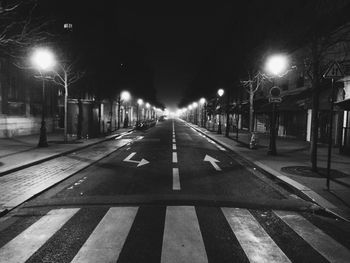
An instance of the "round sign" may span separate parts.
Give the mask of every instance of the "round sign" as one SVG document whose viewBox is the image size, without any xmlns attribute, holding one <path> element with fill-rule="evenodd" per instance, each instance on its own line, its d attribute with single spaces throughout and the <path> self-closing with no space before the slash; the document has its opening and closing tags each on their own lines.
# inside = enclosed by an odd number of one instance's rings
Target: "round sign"
<svg viewBox="0 0 350 263">
<path fill-rule="evenodd" d="M 270 91 L 270 95 L 273 97 L 279 97 L 281 93 L 281 91 L 279 87 L 277 86 L 275 86 L 271 88 Z"/>
</svg>

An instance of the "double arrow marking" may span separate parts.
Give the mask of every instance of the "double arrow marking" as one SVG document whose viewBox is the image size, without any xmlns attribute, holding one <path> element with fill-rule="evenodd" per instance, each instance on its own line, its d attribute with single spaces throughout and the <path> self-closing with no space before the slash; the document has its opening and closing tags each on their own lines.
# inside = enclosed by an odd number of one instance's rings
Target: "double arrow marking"
<svg viewBox="0 0 350 263">
<path fill-rule="evenodd" d="M 216 159 L 208 155 L 206 155 L 204 159 L 204 161 L 207 161 L 211 163 L 211 164 L 214 168 L 215 169 L 218 171 L 221 171 L 221 168 L 215 163 L 217 162 L 221 162 Z"/>
<path fill-rule="evenodd" d="M 137 163 L 138 164 L 137 167 L 139 167 L 145 165 L 149 163 L 150 162 L 145 159 L 141 159 L 141 161 L 139 161 L 131 160 L 131 159 L 136 153 L 137 152 L 132 152 L 134 153 L 131 153 L 128 157 L 123 160 L 125 162 Z"/>
</svg>

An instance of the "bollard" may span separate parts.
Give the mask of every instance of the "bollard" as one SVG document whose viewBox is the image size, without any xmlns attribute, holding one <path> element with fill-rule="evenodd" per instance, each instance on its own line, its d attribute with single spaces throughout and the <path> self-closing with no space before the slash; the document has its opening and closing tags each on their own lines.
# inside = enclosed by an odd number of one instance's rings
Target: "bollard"
<svg viewBox="0 0 350 263">
<path fill-rule="evenodd" d="M 249 147 L 251 149 L 257 149 L 258 143 L 258 137 L 257 133 L 253 132 L 252 131 Z"/>
</svg>

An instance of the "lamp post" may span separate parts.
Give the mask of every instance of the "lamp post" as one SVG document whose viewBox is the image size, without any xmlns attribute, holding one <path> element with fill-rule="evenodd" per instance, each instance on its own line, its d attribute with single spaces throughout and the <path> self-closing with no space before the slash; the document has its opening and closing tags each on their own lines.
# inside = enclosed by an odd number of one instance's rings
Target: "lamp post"
<svg viewBox="0 0 350 263">
<path fill-rule="evenodd" d="M 122 91 L 120 97 L 121 95 L 121 101 L 124 102 L 128 102 L 130 100 L 131 96 L 129 92 L 127 91 Z M 127 105 L 125 105 L 125 114 L 123 128 L 127 128 L 128 126 L 129 118 L 128 116 Z"/>
<path fill-rule="evenodd" d="M 201 98 L 199 101 L 199 102 L 201 106 L 201 126 L 204 127 L 204 120 L 205 116 L 204 115 L 204 111 L 206 100 L 205 98 Z"/>
<path fill-rule="evenodd" d="M 194 110 L 194 124 L 196 124 L 197 126 L 198 122 L 198 104 L 197 102 L 193 102 L 192 105 L 192 106 Z"/>
<path fill-rule="evenodd" d="M 220 100 L 224 93 L 224 90 L 222 89 L 218 89 L 217 93 L 219 97 L 218 98 L 218 102 L 220 107 L 219 116 L 219 122 L 218 129 L 217 133 L 220 134 L 222 134 L 221 125 L 221 109 Z"/>
<path fill-rule="evenodd" d="M 189 120 L 191 123 L 192 115 L 192 109 L 193 109 L 192 105 L 190 105 L 188 106 L 189 114 Z"/>
<path fill-rule="evenodd" d="M 285 73 L 287 69 L 288 65 L 288 60 L 286 56 L 285 55 L 277 54 L 279 55 L 274 55 L 268 58 L 266 62 L 266 71 L 271 74 L 275 77 L 279 77 Z M 270 100 L 272 104 L 272 111 L 270 125 L 270 141 L 269 145 L 268 154 L 273 156 L 277 155 L 276 144 L 276 110 L 277 104 L 276 106 L 276 101 Z M 271 98 L 275 98 L 279 97 L 279 87 L 275 86 L 271 88 L 270 92 Z"/>
<path fill-rule="evenodd" d="M 42 78 L 42 115 L 41 122 L 40 135 L 39 140 L 38 147 L 46 147 L 48 146 L 47 137 L 46 120 L 45 122 L 46 115 L 46 111 L 45 90 L 45 76 L 43 76 L 43 72 L 48 71 L 55 65 L 55 59 L 53 53 L 48 49 L 44 48 L 40 48 L 35 50 L 31 58 L 31 61 L 34 66 L 38 69 L 40 74 Z"/>
<path fill-rule="evenodd" d="M 145 105 L 147 110 L 146 109 L 147 113 L 147 121 L 149 118 L 149 110 L 151 105 L 147 102 Z M 145 113 L 145 115 L 146 115 L 146 114 Z"/>
<path fill-rule="evenodd" d="M 137 102 L 137 121 L 136 126 L 138 126 L 140 120 L 139 115 L 139 107 L 142 106 L 143 102 L 143 100 L 142 99 L 138 99 Z"/>
</svg>

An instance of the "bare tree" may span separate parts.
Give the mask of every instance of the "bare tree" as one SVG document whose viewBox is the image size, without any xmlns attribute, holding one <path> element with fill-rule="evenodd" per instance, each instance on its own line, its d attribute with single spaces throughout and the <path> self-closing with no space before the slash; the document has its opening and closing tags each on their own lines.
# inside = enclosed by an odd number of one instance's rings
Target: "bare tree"
<svg viewBox="0 0 350 263">
<path fill-rule="evenodd" d="M 0 51 L 4 54 L 16 57 L 20 56 L 22 52 L 26 52 L 26 49 L 38 43 L 46 42 L 53 35 L 46 30 L 52 21 L 34 16 L 34 13 L 38 5 L 36 0 L 21 1 L 0 1 Z"/>
<path fill-rule="evenodd" d="M 264 78 L 267 78 L 259 71 L 253 75 L 249 73 L 248 72 L 248 77 L 249 79 L 245 81 L 241 81 L 241 83 L 249 95 L 249 130 L 250 132 L 254 132 L 254 96 L 255 94 L 262 85 Z"/>
<path fill-rule="evenodd" d="M 64 88 L 64 139 L 66 143 L 67 141 L 67 136 L 68 114 L 68 89 L 71 85 L 79 80 L 84 76 L 84 72 L 76 70 L 75 65 L 75 63 L 67 63 L 61 62 L 63 63 L 59 63 L 59 68 L 60 70 L 52 72 L 54 73 L 54 74 L 51 80 L 58 85 Z M 81 114 L 80 110 L 79 109 L 79 114 Z"/>
<path fill-rule="evenodd" d="M 349 46 L 344 43 L 350 43 L 350 23 L 347 23 L 335 30 L 322 35 L 314 35 L 311 39 L 310 43 L 307 47 L 307 56 L 305 60 L 305 64 L 308 76 L 311 80 L 312 92 L 312 110 L 311 141 L 310 156 L 313 171 L 317 171 L 317 146 L 318 140 L 319 118 L 319 107 L 320 89 L 323 73 L 332 58 L 331 53 L 340 48 L 343 49 L 344 54 L 349 52 Z"/>
</svg>

